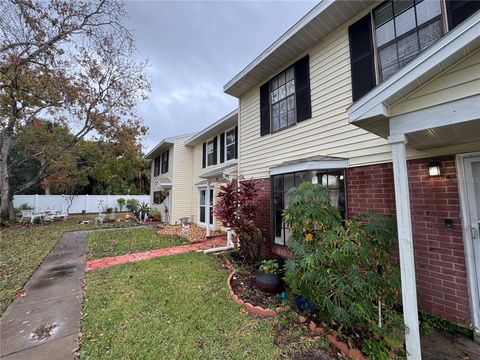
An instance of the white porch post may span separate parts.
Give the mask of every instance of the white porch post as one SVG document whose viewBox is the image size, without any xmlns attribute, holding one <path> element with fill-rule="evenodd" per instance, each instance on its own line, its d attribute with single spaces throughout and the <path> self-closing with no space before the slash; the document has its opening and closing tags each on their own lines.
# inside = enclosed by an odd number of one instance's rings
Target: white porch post
<svg viewBox="0 0 480 360">
<path fill-rule="evenodd" d="M 409 360 L 421 360 L 421 349 L 419 327 L 415 271 L 414 254 L 412 230 L 409 191 L 405 144 L 407 140 L 404 134 L 390 136 L 388 139 L 392 148 L 394 179 L 396 206 L 398 234 L 401 275 L 402 294 L 404 318 L 406 329 L 405 337 L 407 354 Z"/>
<path fill-rule="evenodd" d="M 209 237 L 210 235 L 210 183 L 208 180 L 207 183 L 205 198 L 205 212 L 206 232 L 206 236 Z"/>
</svg>

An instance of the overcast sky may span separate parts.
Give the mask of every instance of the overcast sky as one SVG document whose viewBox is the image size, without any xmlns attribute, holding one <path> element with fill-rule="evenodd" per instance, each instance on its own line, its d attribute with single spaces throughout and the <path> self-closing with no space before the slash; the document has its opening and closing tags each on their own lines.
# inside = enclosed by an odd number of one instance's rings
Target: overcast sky
<svg viewBox="0 0 480 360">
<path fill-rule="evenodd" d="M 231 79 L 313 7 L 316 2 L 308 1 L 152 1 L 138 1 L 130 0 L 127 4 L 130 20 L 130 26 L 134 31 L 139 59 L 148 59 L 150 63 L 148 74 L 152 87 L 150 99 L 139 104 L 139 111 L 150 131 L 144 142 L 146 152 L 164 138 L 200 130 L 222 117 L 237 107 L 237 99 L 223 93 L 223 85 Z"/>
</svg>

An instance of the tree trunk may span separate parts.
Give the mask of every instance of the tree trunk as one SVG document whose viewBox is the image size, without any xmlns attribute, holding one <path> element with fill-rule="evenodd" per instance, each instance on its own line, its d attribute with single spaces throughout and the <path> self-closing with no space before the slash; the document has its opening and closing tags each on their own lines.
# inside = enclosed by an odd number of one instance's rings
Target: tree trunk
<svg viewBox="0 0 480 360">
<path fill-rule="evenodd" d="M 13 197 L 11 193 L 10 180 L 8 165 L 8 160 L 9 154 L 12 138 L 10 134 L 3 134 L 1 143 L 0 158 L 0 192 L 1 214 L 1 219 L 6 220 L 10 220 L 14 218 L 14 212 L 12 200 Z"/>
</svg>

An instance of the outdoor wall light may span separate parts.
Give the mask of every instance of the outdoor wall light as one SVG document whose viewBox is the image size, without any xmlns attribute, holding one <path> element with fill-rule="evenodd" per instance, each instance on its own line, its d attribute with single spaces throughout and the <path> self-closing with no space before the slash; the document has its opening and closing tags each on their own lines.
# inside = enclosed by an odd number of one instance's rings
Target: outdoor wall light
<svg viewBox="0 0 480 360">
<path fill-rule="evenodd" d="M 441 174 L 441 163 L 438 161 L 432 160 L 434 161 L 430 161 L 428 167 L 429 174 L 431 177 L 436 176 L 440 176 Z"/>
</svg>

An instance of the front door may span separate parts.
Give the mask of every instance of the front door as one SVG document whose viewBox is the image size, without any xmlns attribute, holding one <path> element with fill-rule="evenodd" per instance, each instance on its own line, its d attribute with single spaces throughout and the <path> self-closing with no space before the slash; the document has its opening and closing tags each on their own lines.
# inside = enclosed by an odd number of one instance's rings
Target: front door
<svg viewBox="0 0 480 360">
<path fill-rule="evenodd" d="M 474 311 L 473 315 L 478 328 L 479 309 L 474 310 L 479 304 L 480 300 L 480 156 L 463 157 L 464 181 L 464 218 L 464 223 L 465 239 L 471 242 L 471 246 L 466 245 L 467 251 L 470 247 L 470 253 L 468 257 L 470 260 L 470 286 L 472 293 L 472 299 L 477 299 L 473 303 Z"/>
</svg>

